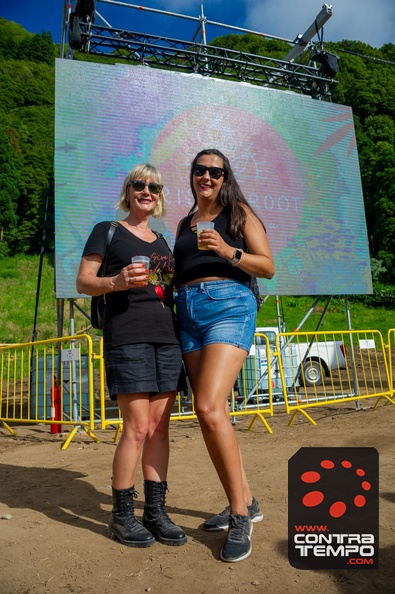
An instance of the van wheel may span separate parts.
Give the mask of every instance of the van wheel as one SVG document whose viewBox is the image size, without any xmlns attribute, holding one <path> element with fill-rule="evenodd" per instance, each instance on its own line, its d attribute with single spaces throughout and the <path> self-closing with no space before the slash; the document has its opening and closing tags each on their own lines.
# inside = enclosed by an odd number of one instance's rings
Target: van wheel
<svg viewBox="0 0 395 594">
<path fill-rule="evenodd" d="M 306 361 L 303 365 L 303 373 L 300 374 L 300 380 L 301 384 L 307 387 L 311 387 L 321 385 L 323 382 L 323 369 L 318 361 Z"/>
</svg>

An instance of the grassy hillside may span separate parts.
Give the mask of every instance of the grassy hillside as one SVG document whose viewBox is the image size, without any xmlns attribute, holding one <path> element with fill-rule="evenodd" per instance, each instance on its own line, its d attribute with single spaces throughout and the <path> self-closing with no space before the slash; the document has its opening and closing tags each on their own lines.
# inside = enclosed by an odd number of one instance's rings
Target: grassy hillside
<svg viewBox="0 0 395 594">
<path fill-rule="evenodd" d="M 349 305 L 352 330 L 377 330 L 381 332 L 385 342 L 389 328 L 395 328 L 395 308 L 371 307 L 350 300 Z M 316 297 L 312 296 L 303 296 L 301 297 L 286 297 L 280 298 L 280 306 L 281 314 L 286 326 L 286 331 L 290 332 L 297 328 L 312 306 L 315 301 Z M 323 331 L 340 331 L 348 328 L 345 301 L 343 297 L 334 297 L 327 311 L 319 329 Z M 275 298 L 270 297 L 259 312 L 257 326 L 277 325 Z M 312 331 L 316 329 L 325 307 L 327 298 L 323 297 L 318 303 L 303 325 L 300 331 Z"/>
<path fill-rule="evenodd" d="M 1 286 L 0 299 L 0 343 L 30 342 L 33 335 L 37 295 L 40 257 L 19 255 L 14 257 L 0 260 L 0 282 Z M 54 338 L 58 335 L 57 330 L 57 303 L 54 287 L 53 255 L 46 255 L 43 260 L 40 287 L 39 286 L 36 328 L 36 340 Z M 385 341 L 389 328 L 395 328 L 395 309 L 372 308 L 350 301 L 352 328 L 358 330 L 380 330 Z M 280 299 L 280 308 L 288 331 L 295 329 L 311 307 L 315 298 L 310 297 L 284 297 Z M 344 299 L 336 297 L 331 304 L 321 327 L 322 330 L 347 330 L 347 323 Z M 277 325 L 276 301 L 274 297 L 270 297 L 259 312 L 257 326 Z M 325 299 L 322 299 L 304 325 L 303 330 L 310 331 L 315 329 L 325 305 Z M 88 320 L 75 308 L 75 333 L 83 332 L 89 325 Z M 68 300 L 64 301 L 64 314 L 63 335 L 70 335 L 70 309 Z M 75 302 L 89 313 L 90 299 L 79 299 Z M 95 335 L 100 335 L 97 331 L 88 330 Z"/>
<path fill-rule="evenodd" d="M 36 302 L 38 301 L 36 325 L 36 340 L 52 338 L 57 337 L 57 302 L 54 287 L 54 276 L 53 255 L 48 255 L 43 258 L 40 286 L 38 282 L 40 262 L 39 256 L 18 255 L 12 258 L 0 259 L 0 282 L 1 286 L 0 299 L 0 343 L 8 343 L 27 342 L 31 340 L 33 335 L 36 307 Z M 81 331 L 88 326 L 88 322 L 82 314 L 75 311 L 75 331 Z M 69 335 L 70 324 L 69 305 L 67 299 L 64 305 L 65 313 L 65 321 L 63 327 L 63 335 Z M 85 300 L 87 308 L 90 301 L 81 299 L 77 301 L 82 307 Z"/>
</svg>

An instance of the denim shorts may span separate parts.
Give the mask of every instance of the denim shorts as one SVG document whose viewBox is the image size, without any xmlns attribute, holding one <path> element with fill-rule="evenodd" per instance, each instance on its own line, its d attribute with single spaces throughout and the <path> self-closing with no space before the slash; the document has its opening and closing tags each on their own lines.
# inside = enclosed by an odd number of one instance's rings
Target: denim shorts
<svg viewBox="0 0 395 594">
<path fill-rule="evenodd" d="M 119 346 L 109 349 L 105 354 L 105 364 L 107 385 L 111 399 L 115 401 L 118 394 L 124 394 L 149 393 L 150 396 L 171 391 L 180 391 L 187 388 L 181 353 L 181 349 L 179 345 L 139 343 Z"/>
<path fill-rule="evenodd" d="M 176 306 L 176 320 L 183 354 L 201 349 L 209 344 L 220 343 L 233 345 L 249 352 L 254 339 L 256 320 L 256 304 L 254 296 L 247 285 L 233 280 L 220 280 L 189 284 L 175 291 L 174 298 Z"/>
</svg>

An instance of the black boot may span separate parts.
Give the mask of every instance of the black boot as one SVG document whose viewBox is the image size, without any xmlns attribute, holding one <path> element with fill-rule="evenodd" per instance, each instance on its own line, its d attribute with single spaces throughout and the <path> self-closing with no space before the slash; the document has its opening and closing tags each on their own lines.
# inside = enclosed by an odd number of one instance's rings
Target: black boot
<svg viewBox="0 0 395 594">
<path fill-rule="evenodd" d="M 111 539 L 120 541 L 124 545 L 141 548 L 149 547 L 155 543 L 155 540 L 150 532 L 145 529 L 135 516 L 134 509 L 134 500 L 137 496 L 136 490 L 132 487 L 128 489 L 118 490 L 112 489 L 113 499 L 113 507 L 108 528 L 108 534 Z"/>
<path fill-rule="evenodd" d="M 165 497 L 167 489 L 167 481 L 158 482 L 144 480 L 145 501 L 143 519 L 143 526 L 160 542 L 164 544 L 176 546 L 187 543 L 187 538 L 182 529 L 174 524 L 169 517 L 165 509 Z"/>
</svg>

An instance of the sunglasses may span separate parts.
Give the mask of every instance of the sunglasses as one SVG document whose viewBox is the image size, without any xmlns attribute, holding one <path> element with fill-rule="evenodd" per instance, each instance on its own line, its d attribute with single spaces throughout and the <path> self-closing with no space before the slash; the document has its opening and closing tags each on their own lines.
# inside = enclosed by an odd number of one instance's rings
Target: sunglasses
<svg viewBox="0 0 395 594">
<path fill-rule="evenodd" d="M 134 180 L 130 183 L 135 191 L 139 192 L 143 191 L 147 186 L 148 188 L 150 193 L 156 195 L 160 194 L 163 188 L 163 185 L 154 182 L 146 183 L 145 181 L 139 180 Z"/>
<path fill-rule="evenodd" d="M 208 171 L 210 178 L 218 180 L 224 173 L 224 169 L 219 167 L 207 167 L 203 165 L 197 164 L 193 166 L 192 172 L 194 176 L 200 177 L 202 176 Z"/>
</svg>

